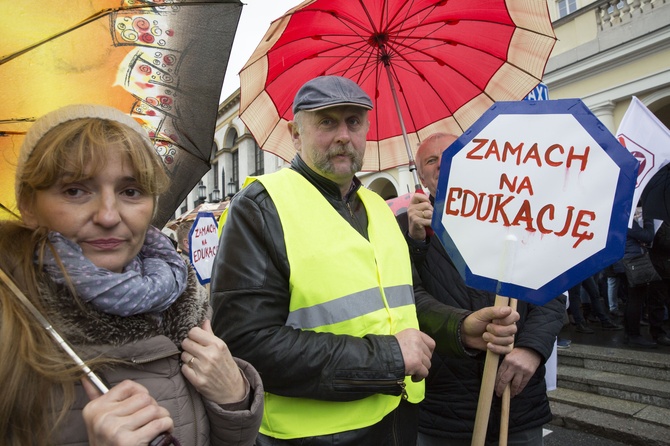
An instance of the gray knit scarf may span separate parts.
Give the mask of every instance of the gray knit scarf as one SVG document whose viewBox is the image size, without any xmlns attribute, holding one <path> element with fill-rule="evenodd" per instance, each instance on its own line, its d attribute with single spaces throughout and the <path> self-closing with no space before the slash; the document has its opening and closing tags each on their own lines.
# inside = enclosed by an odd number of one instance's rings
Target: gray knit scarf
<svg viewBox="0 0 670 446">
<path fill-rule="evenodd" d="M 53 231 L 48 234 L 48 238 L 60 258 L 79 297 L 101 312 L 121 316 L 128 316 L 146 313 L 155 313 L 164 311 L 184 292 L 187 284 L 187 265 L 166 236 L 153 226 L 147 232 L 144 244 L 139 253 L 119 274 L 96 266 L 84 257 L 80 247 L 57 232 Z M 46 248 L 43 263 L 45 271 L 56 284 L 63 285 L 67 282 L 51 250 Z"/>
</svg>

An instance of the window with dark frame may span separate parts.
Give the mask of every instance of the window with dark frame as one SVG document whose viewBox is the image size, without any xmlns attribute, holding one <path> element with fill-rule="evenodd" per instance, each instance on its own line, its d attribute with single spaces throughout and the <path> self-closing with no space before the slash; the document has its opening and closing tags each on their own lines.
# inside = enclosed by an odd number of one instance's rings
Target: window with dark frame
<svg viewBox="0 0 670 446">
<path fill-rule="evenodd" d="M 256 176 L 264 174 L 264 154 L 262 150 L 260 148 L 257 143 L 254 142 L 255 150 L 255 171 L 253 175 Z"/>
<path fill-rule="evenodd" d="M 559 18 L 564 17 L 573 12 L 577 10 L 576 4 L 576 0 L 558 0 L 557 2 L 559 14 Z"/>
<path fill-rule="evenodd" d="M 235 191 L 239 190 L 239 151 L 235 150 L 237 151 L 232 152 L 232 180 L 235 185 Z"/>
</svg>

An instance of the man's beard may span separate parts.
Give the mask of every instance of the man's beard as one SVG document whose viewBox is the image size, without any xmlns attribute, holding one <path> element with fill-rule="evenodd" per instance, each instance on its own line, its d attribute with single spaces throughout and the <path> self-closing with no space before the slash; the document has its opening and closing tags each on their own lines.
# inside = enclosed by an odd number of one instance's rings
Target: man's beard
<svg viewBox="0 0 670 446">
<path fill-rule="evenodd" d="M 332 161 L 332 158 L 343 155 L 349 157 L 351 161 L 351 174 L 354 174 L 358 172 L 362 169 L 363 161 L 363 156 L 350 145 L 340 146 L 329 148 L 327 152 L 322 154 L 320 152 L 314 160 L 315 166 L 321 171 L 326 173 L 335 174 L 335 167 Z"/>
</svg>

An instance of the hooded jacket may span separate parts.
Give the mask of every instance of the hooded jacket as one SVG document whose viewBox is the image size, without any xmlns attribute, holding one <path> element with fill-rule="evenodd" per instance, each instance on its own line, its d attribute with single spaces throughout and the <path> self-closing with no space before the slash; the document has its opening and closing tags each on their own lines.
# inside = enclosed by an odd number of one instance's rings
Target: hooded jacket
<svg viewBox="0 0 670 446">
<path fill-rule="evenodd" d="M 117 360 L 94 371 L 109 388 L 129 378 L 145 386 L 155 400 L 169 411 L 174 423 L 173 435 L 183 445 L 205 446 L 212 445 L 253 445 L 260 425 L 263 403 L 263 390 L 261 380 L 254 368 L 244 361 L 234 358 L 250 385 L 249 408 L 241 408 L 236 405 L 218 405 L 203 398 L 181 373 L 180 345 L 190 329 L 202 322 L 209 312 L 207 290 L 198 284 L 193 268 L 189 268 L 188 284 L 184 293 L 165 311 L 159 315 L 145 314 L 123 317 L 100 312 L 89 305 L 78 303 L 66 288 L 56 286 L 44 276 L 40 285 L 42 303 L 49 312 L 47 316 L 57 331 L 85 361 L 96 357 Z M 76 399 L 68 415 L 55 432 L 54 445 L 82 446 L 88 444 L 87 433 L 81 411 L 89 400 L 80 384 L 75 386 Z"/>
</svg>

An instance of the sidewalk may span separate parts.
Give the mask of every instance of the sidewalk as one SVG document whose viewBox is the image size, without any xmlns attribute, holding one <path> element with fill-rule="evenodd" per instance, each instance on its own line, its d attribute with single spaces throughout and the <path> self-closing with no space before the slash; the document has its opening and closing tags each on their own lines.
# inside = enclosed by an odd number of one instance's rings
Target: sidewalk
<svg viewBox="0 0 670 446">
<path fill-rule="evenodd" d="M 670 355 L 670 346 L 665 346 L 659 345 L 656 349 L 633 348 L 624 343 L 624 330 L 614 331 L 610 331 L 602 330 L 599 323 L 590 322 L 588 326 L 596 332 L 593 334 L 586 334 L 577 332 L 574 325 L 570 324 L 565 325 L 559 334 L 559 338 L 572 340 L 572 344 L 588 345 L 626 349 L 638 351 L 653 351 Z M 651 339 L 649 335 L 648 326 L 643 326 L 641 329 L 641 334 Z M 670 333 L 670 324 L 667 320 L 664 325 L 666 332 Z M 614 321 L 622 325 L 622 321 L 619 319 Z"/>
</svg>

